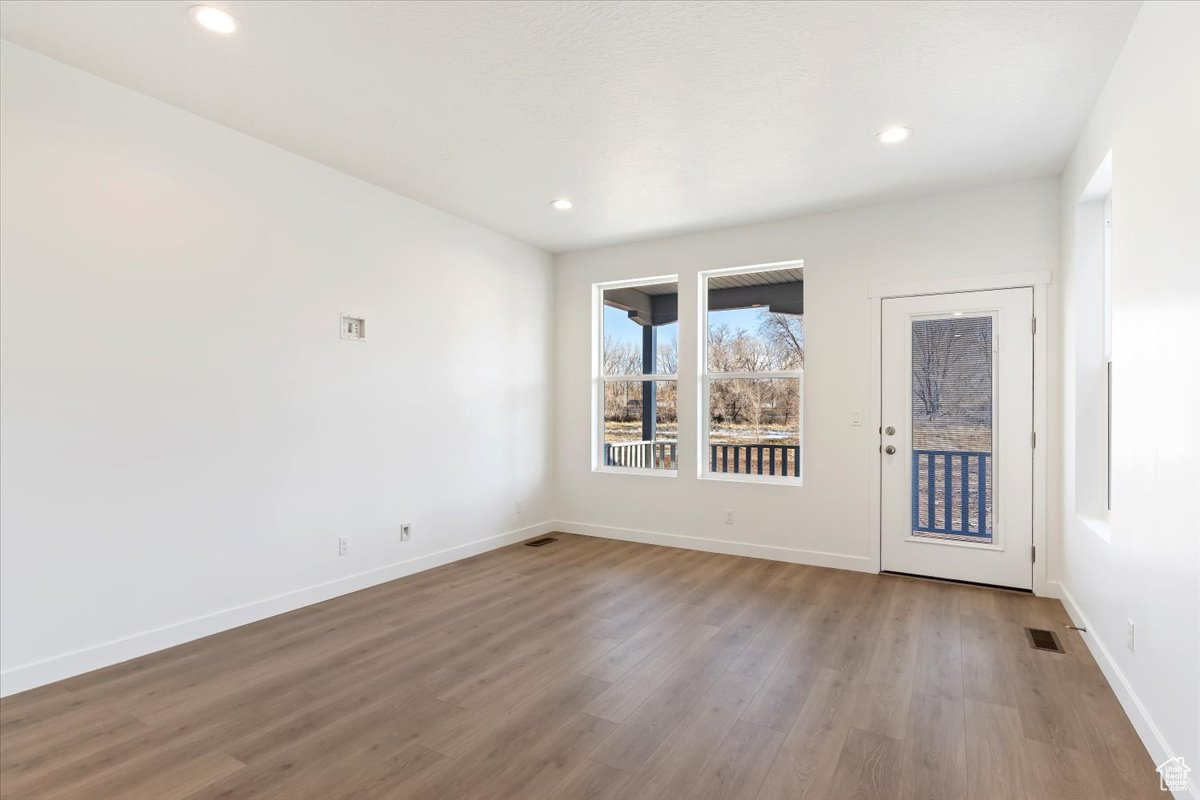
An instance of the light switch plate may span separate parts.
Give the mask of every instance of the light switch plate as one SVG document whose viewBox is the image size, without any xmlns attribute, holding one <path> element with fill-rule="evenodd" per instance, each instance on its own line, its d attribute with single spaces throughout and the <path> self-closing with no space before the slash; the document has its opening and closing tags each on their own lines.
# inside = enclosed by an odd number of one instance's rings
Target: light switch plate
<svg viewBox="0 0 1200 800">
<path fill-rule="evenodd" d="M 340 317 L 340 336 L 343 340 L 356 341 L 365 341 L 366 337 L 366 329 L 365 318 L 346 314 L 343 313 Z"/>
</svg>

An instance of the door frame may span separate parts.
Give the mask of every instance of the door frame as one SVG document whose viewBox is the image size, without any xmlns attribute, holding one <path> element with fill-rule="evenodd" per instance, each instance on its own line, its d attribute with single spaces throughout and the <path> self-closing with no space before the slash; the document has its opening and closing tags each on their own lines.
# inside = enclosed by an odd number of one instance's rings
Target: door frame
<svg viewBox="0 0 1200 800">
<path fill-rule="evenodd" d="M 1051 438 L 1047 435 L 1048 332 L 1049 328 L 1047 293 L 1053 274 L 1046 270 L 903 283 L 875 284 L 869 285 L 870 319 L 870 356 L 868 360 L 868 393 L 870 408 L 868 424 L 877 431 L 869 436 L 869 486 L 870 556 L 873 572 L 881 573 L 882 514 L 881 510 L 882 456 L 880 448 L 882 420 L 882 300 L 893 298 L 1017 288 L 1032 288 L 1035 325 L 1033 338 L 1033 420 L 1036 445 L 1033 449 L 1033 510 L 1032 529 L 1036 558 L 1033 563 L 1032 583 L 1034 595 L 1048 596 L 1047 566 L 1048 560 L 1047 534 L 1048 452 Z"/>
</svg>

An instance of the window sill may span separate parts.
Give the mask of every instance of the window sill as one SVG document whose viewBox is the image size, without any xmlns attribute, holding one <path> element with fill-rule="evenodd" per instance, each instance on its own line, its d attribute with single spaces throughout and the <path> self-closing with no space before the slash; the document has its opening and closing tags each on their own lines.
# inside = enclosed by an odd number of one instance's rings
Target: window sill
<svg viewBox="0 0 1200 800">
<path fill-rule="evenodd" d="M 729 474 L 704 472 L 699 476 L 700 480 L 716 481 L 725 482 L 791 486 L 798 487 L 803 485 L 803 478 L 776 476 L 741 474 L 733 473 Z"/>
<path fill-rule="evenodd" d="M 677 477 L 678 470 L 655 469 L 626 467 L 593 467 L 593 473 L 611 474 L 620 475 L 630 475 L 654 477 Z"/>
<path fill-rule="evenodd" d="M 1077 513 L 1076 518 L 1084 527 L 1088 529 L 1099 538 L 1106 543 L 1111 543 L 1111 528 L 1109 520 Z"/>
</svg>

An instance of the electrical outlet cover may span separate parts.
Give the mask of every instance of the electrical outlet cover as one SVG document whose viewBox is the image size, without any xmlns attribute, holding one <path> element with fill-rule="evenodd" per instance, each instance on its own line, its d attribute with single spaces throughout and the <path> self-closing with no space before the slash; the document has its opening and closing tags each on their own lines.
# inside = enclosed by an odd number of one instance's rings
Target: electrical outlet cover
<svg viewBox="0 0 1200 800">
<path fill-rule="evenodd" d="M 365 341 L 366 337 L 365 318 L 346 314 L 342 314 L 340 318 L 340 337 L 345 340 L 356 341 Z"/>
</svg>

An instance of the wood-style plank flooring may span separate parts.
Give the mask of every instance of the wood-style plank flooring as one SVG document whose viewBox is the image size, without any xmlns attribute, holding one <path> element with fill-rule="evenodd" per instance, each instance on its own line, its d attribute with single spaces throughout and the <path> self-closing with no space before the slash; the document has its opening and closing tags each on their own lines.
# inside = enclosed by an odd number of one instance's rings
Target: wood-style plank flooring
<svg viewBox="0 0 1200 800">
<path fill-rule="evenodd" d="M 1111 798 L 1161 798 L 1153 764 L 1077 633 L 1063 629 L 1067 617 L 1059 602 L 1021 594 L 890 576 L 872 575 L 560 534 L 557 542 L 538 549 L 516 545 L 5 699 L 0 704 L 0 794 L 5 799 L 160 800 L 482 798 Z M 1069 652 L 1056 654 L 1030 650 L 1021 627 L 1027 625 L 1056 629 Z"/>
</svg>

